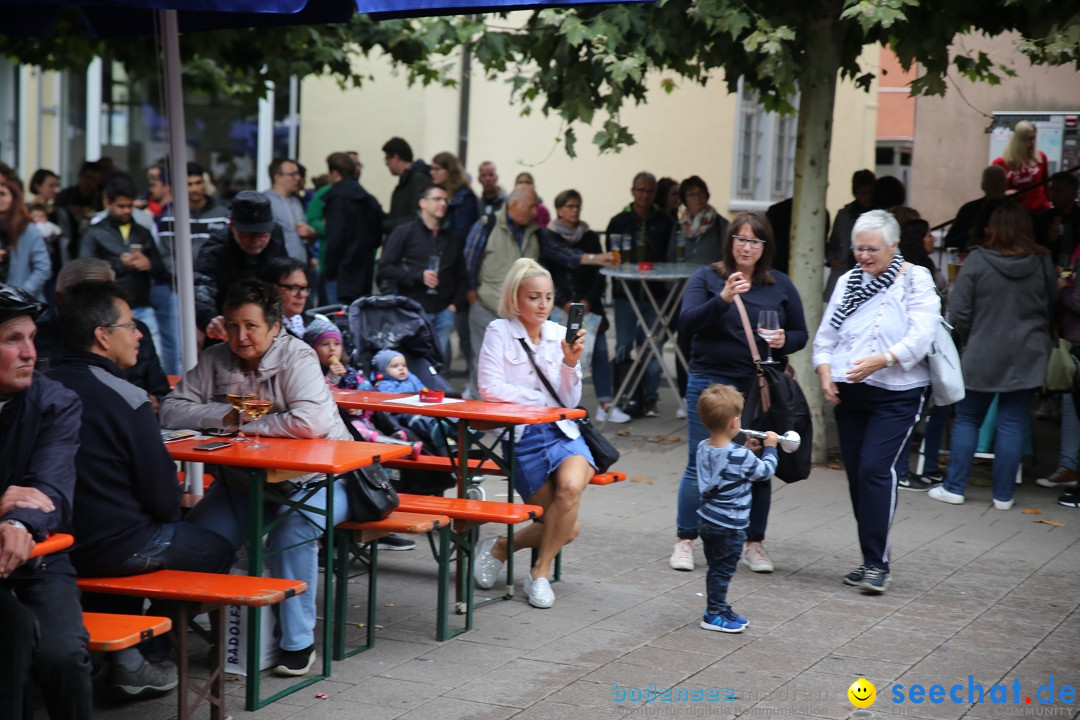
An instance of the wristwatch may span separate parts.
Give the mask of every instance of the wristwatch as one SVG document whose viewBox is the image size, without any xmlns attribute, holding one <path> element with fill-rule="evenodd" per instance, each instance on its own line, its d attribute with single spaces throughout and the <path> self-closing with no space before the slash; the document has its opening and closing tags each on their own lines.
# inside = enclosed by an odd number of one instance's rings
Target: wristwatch
<svg viewBox="0 0 1080 720">
<path fill-rule="evenodd" d="M 892 354 L 886 351 L 884 354 L 885 362 L 885 367 L 890 367 L 894 365 L 896 361 Z"/>
<path fill-rule="evenodd" d="M 0 521 L 0 524 L 8 524 L 13 525 L 24 530 L 27 530 L 25 524 L 18 520 L 12 519 L 8 519 L 6 520 Z"/>
</svg>

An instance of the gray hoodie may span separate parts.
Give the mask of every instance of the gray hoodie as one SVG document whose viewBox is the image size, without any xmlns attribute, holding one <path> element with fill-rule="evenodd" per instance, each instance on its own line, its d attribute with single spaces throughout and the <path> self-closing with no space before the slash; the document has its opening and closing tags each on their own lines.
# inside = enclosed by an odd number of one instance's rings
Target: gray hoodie
<svg viewBox="0 0 1080 720">
<path fill-rule="evenodd" d="M 1042 387 L 1051 346 L 1051 317 L 1057 294 L 1056 272 L 1048 255 L 1007 255 L 975 246 L 966 258 L 949 297 L 949 318 L 956 331 L 961 349 L 961 361 L 966 389 L 980 392 L 1006 392 Z"/>
</svg>

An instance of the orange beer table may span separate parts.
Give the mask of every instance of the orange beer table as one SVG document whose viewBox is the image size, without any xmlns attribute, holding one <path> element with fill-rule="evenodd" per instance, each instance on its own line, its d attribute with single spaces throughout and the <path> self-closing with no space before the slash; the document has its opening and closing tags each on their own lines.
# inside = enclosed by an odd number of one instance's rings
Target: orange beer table
<svg viewBox="0 0 1080 720">
<path fill-rule="evenodd" d="M 326 519 L 321 539 L 326 549 L 326 567 L 322 600 L 323 632 L 322 673 L 303 680 L 265 699 L 260 698 L 259 648 L 260 610 L 258 606 L 249 607 L 247 662 L 249 673 L 246 690 L 246 710 L 253 711 L 306 686 L 330 676 L 332 659 L 333 577 L 334 541 L 333 514 L 333 492 L 326 492 L 326 508 L 322 509 L 305 504 L 320 489 L 330 487 L 336 476 L 385 460 L 410 455 L 411 447 L 401 445 L 322 439 L 305 439 L 262 437 L 261 441 L 270 447 L 260 450 L 251 450 L 243 443 L 233 443 L 225 448 L 208 452 L 195 450 L 195 446 L 208 442 L 209 438 L 198 438 L 168 443 L 166 447 L 174 461 L 197 462 L 250 469 L 247 548 L 249 570 L 257 576 L 263 566 L 264 552 L 262 538 L 269 529 L 264 516 L 264 502 L 269 500 L 286 506 L 285 514 L 302 510 Z M 324 473 L 324 480 L 309 484 L 299 500 L 290 499 L 287 491 L 281 492 L 281 484 L 310 473 Z"/>
<path fill-rule="evenodd" d="M 447 438 L 452 436 L 448 426 L 457 419 L 457 453 L 451 453 L 451 470 L 457 478 L 458 498 L 465 498 L 471 474 L 468 461 L 470 447 L 479 448 L 484 460 L 493 460 L 508 479 L 508 502 L 513 502 L 514 452 L 514 428 L 518 425 L 531 425 L 585 417 L 587 412 L 581 408 L 546 407 L 508 403 L 463 400 L 441 403 L 401 403 L 392 401 L 411 397 L 410 395 L 356 390 L 333 390 L 332 395 L 340 408 L 420 415 L 437 418 L 443 423 Z M 463 551 L 471 553 L 479 532 L 473 527 L 468 537 L 454 536 L 453 541 L 457 548 L 457 599 L 459 607 L 468 593 L 465 584 L 472 581 L 463 570 Z M 514 525 L 507 525 L 509 555 L 506 563 L 507 587 L 512 589 L 514 581 L 513 541 Z M 485 444 L 473 430 L 501 430 L 490 444 Z M 509 590 L 505 596 L 482 599 L 476 606 L 498 599 L 508 599 L 512 596 Z M 507 444 L 506 453 L 500 452 L 499 443 L 505 440 Z"/>
</svg>

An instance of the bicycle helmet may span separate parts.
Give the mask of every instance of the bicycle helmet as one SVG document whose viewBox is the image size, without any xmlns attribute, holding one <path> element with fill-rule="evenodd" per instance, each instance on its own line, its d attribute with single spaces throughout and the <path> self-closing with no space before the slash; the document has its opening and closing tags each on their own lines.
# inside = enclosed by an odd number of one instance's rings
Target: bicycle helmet
<svg viewBox="0 0 1080 720">
<path fill-rule="evenodd" d="M 36 320 L 46 307 L 44 303 L 39 302 L 32 296 L 23 290 L 13 285 L 0 284 L 0 324 L 19 316 L 27 315 Z"/>
</svg>

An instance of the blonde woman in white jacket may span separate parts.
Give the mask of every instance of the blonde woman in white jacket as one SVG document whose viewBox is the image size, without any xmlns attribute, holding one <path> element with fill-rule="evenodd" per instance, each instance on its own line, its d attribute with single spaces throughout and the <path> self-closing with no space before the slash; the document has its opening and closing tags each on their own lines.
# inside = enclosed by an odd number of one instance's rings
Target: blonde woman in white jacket
<svg viewBox="0 0 1080 720">
<path fill-rule="evenodd" d="M 583 329 L 573 343 L 565 342 L 566 328 L 548 320 L 555 301 L 551 275 L 535 261 L 523 258 L 513 263 L 503 287 L 499 318 L 488 325 L 478 361 L 478 383 L 482 398 L 488 402 L 505 402 L 541 406 L 575 406 L 580 402 L 582 375 L 579 360 L 585 345 Z M 574 540 L 581 528 L 577 518 L 582 493 L 595 472 L 593 458 L 574 421 L 563 420 L 559 422 L 515 427 L 515 489 L 528 503 L 544 507 L 543 518 L 515 535 L 515 549 L 539 548 L 537 560 L 523 582 L 528 601 L 533 607 L 550 608 L 555 600 L 548 578 L 551 564 L 563 546 Z M 492 588 L 509 549 L 504 537 L 489 538 L 478 545 L 474 566 L 474 579 L 481 588 Z M 536 374 L 537 367 L 543 373 L 560 398 L 555 400 Z"/>
</svg>

